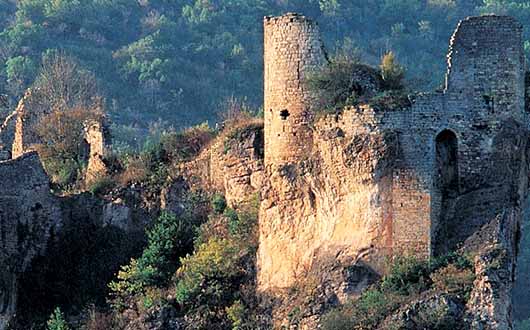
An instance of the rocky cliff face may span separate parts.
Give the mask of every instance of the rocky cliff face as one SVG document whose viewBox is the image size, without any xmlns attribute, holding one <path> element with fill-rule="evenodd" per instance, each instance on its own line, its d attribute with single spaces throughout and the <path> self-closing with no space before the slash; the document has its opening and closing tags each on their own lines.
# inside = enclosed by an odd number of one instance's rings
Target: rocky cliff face
<svg viewBox="0 0 530 330">
<path fill-rule="evenodd" d="M 350 125 L 356 109 L 349 109 L 342 115 L 325 117 L 316 124 L 312 151 L 303 162 L 268 168 L 267 179 L 262 192 L 262 206 L 260 216 L 260 246 L 259 261 L 260 273 L 259 282 L 261 288 L 288 287 L 311 270 L 316 260 L 341 260 L 351 265 L 357 260 L 374 258 L 373 265 L 382 270 L 385 253 L 391 246 L 392 228 L 388 216 L 388 207 L 391 197 L 391 170 L 396 159 L 399 146 L 396 133 L 384 130 L 355 129 Z"/>
<path fill-rule="evenodd" d="M 70 292 L 63 292 L 52 286 L 63 281 L 77 281 L 86 285 L 87 281 L 94 287 L 100 287 L 103 295 L 107 284 L 121 265 L 127 262 L 131 254 L 143 242 L 143 229 L 145 222 L 143 215 L 118 200 L 109 202 L 87 193 L 76 195 L 58 197 L 51 192 L 49 181 L 36 152 L 30 152 L 12 160 L 0 162 L 0 179 L 2 183 L 0 190 L 0 266 L 0 330 L 4 330 L 10 325 L 16 324 L 20 328 L 28 328 L 35 313 L 48 313 L 48 310 L 35 310 L 47 304 L 51 297 L 76 296 Z M 108 251 L 118 255 L 106 255 L 103 251 Z M 92 244 L 100 244 L 95 248 Z M 91 268 L 86 265 L 94 264 Z"/>
<path fill-rule="evenodd" d="M 162 207 L 174 205 L 178 202 L 182 184 L 187 184 L 191 186 L 199 186 L 209 191 L 223 193 L 229 206 L 234 207 L 255 197 L 261 188 L 264 174 L 263 162 L 264 154 L 263 125 L 259 121 L 234 128 L 222 133 L 219 137 L 194 160 L 181 166 L 180 172 L 184 181 L 176 180 L 163 192 Z"/>
<path fill-rule="evenodd" d="M 34 257 L 44 252 L 50 235 L 58 230 L 62 223 L 62 217 L 58 200 L 50 193 L 49 180 L 43 169 L 39 159 L 36 153 L 28 153 L 14 160 L 0 162 L 0 179 L 2 186 L 0 193 L 0 263 L 2 267 L 0 271 L 0 329 L 5 329 L 16 312 L 17 298 L 18 276 L 26 270 Z"/>
</svg>

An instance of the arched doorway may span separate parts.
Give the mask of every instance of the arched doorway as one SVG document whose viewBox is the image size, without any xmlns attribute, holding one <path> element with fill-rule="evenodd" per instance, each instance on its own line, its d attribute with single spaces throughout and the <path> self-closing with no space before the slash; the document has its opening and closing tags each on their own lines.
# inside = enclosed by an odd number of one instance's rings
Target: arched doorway
<svg viewBox="0 0 530 330">
<path fill-rule="evenodd" d="M 453 131 L 445 129 L 436 136 L 435 143 L 435 169 L 434 186 L 436 193 L 439 207 L 436 228 L 433 239 L 434 255 L 442 255 L 448 253 L 453 247 L 453 243 L 455 236 L 457 236 L 455 232 L 456 228 L 453 220 L 455 215 L 455 203 L 458 196 L 459 190 L 458 159 L 458 140 L 456 135 Z"/>
<path fill-rule="evenodd" d="M 458 143 L 457 138 L 454 132 L 450 130 L 444 130 L 438 134 L 436 138 L 436 167 L 437 171 L 436 184 L 437 188 L 444 194 L 458 194 Z"/>
</svg>

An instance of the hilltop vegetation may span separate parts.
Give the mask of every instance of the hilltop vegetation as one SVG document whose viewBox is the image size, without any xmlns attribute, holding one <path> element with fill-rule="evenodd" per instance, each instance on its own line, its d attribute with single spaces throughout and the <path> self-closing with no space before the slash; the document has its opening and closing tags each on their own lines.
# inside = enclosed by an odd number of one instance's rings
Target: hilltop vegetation
<svg viewBox="0 0 530 330">
<path fill-rule="evenodd" d="M 364 61 L 375 66 L 383 55 L 391 49 L 408 70 L 408 79 L 415 89 L 430 89 L 441 84 L 445 64 L 444 59 L 448 40 L 458 20 L 472 14 L 493 12 L 514 15 L 524 24 L 530 24 L 530 6 L 526 1 L 486 0 L 401 0 L 352 1 L 340 0 L 235 0 L 184 0 L 170 1 L 154 0 L 136 1 L 114 0 L 0 0 L 0 91 L 9 93 L 12 105 L 19 99 L 23 92 L 36 78 L 44 55 L 51 49 L 59 49 L 78 59 L 85 69 L 94 73 L 105 97 L 115 123 L 145 128 L 151 123 L 161 120 L 176 127 L 183 127 L 215 118 L 217 107 L 231 97 L 246 99 L 252 106 L 260 106 L 262 96 L 262 16 L 297 11 L 316 19 L 320 24 L 327 48 L 359 49 Z M 123 139 L 129 130 L 123 129 L 117 136 Z M 525 39 L 530 40 L 528 28 Z"/>
</svg>

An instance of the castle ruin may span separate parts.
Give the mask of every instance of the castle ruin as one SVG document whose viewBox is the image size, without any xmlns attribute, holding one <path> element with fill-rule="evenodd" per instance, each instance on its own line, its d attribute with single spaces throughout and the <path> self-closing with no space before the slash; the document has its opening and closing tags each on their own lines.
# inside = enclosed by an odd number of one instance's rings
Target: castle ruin
<svg viewBox="0 0 530 330">
<path fill-rule="evenodd" d="M 263 291 L 288 288 L 299 280 L 324 269 L 326 263 L 361 264 L 383 274 L 388 258 L 398 255 L 414 255 L 424 258 L 443 254 L 459 248 L 477 251 L 487 242 L 502 241 L 514 261 L 516 236 L 527 194 L 527 155 L 528 119 L 525 110 L 525 59 L 522 44 L 522 26 L 513 18 L 493 15 L 468 18 L 460 22 L 450 41 L 446 79 L 444 90 L 411 96 L 411 105 L 400 109 L 377 109 L 369 105 L 354 106 L 311 122 L 310 98 L 304 85 L 304 76 L 326 61 L 316 24 L 296 13 L 275 18 L 265 17 L 265 177 L 260 214 L 260 245 L 258 255 L 258 287 Z M 503 228 L 495 231 L 496 238 L 478 239 L 486 236 L 485 228 L 497 220 Z"/>
</svg>

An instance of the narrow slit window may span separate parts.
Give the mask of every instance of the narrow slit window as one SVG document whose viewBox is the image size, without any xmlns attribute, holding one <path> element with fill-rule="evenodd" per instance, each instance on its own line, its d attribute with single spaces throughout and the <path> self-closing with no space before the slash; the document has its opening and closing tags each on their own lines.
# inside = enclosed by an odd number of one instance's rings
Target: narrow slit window
<svg viewBox="0 0 530 330">
<path fill-rule="evenodd" d="M 287 118 L 288 118 L 290 114 L 288 110 L 286 109 L 280 111 L 280 116 L 282 120 L 287 120 Z"/>
</svg>

